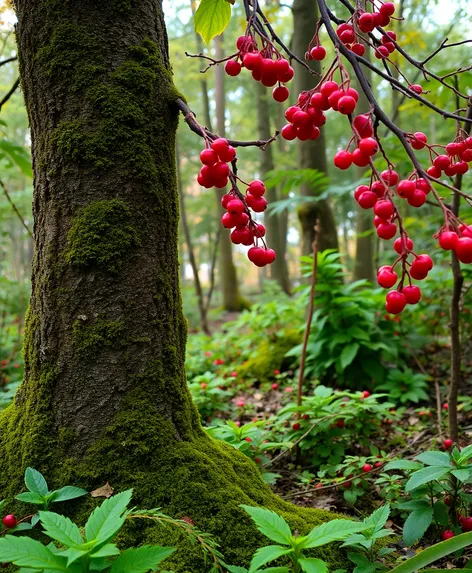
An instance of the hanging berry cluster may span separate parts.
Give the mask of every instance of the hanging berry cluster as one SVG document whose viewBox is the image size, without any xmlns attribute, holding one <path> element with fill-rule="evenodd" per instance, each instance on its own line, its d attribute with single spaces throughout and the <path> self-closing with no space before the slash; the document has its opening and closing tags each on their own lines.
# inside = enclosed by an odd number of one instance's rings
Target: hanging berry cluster
<svg viewBox="0 0 472 573">
<path fill-rule="evenodd" d="M 233 229 L 231 233 L 231 241 L 235 244 L 240 244 L 251 247 L 247 252 L 248 259 L 258 267 L 262 267 L 273 262 L 276 256 L 275 251 L 267 247 L 264 238 L 266 231 L 264 225 L 255 222 L 251 212 L 260 213 L 266 209 L 267 202 L 264 196 L 266 189 L 263 181 L 255 180 L 248 184 L 245 196 L 238 190 L 237 181 L 242 181 L 236 174 L 235 162 L 236 158 L 236 151 L 225 138 L 218 138 L 212 140 L 206 138 L 207 147 L 201 151 L 200 156 L 202 167 L 197 179 L 199 184 L 207 188 L 213 187 L 224 188 L 231 182 L 231 190 L 222 197 L 222 206 L 226 211 L 222 216 L 221 221 L 223 226 L 228 229 Z"/>
<path fill-rule="evenodd" d="M 259 49 L 255 37 L 249 33 L 247 35 L 238 37 L 236 44 L 238 51 L 234 59 L 228 60 L 225 65 L 225 70 L 228 75 L 233 76 L 238 76 L 243 67 L 250 71 L 254 80 L 259 81 L 266 87 L 275 87 L 272 93 L 274 100 L 278 102 L 283 102 L 287 100 L 289 96 L 289 91 L 287 87 L 281 84 L 287 83 L 294 77 L 294 71 L 288 60 L 282 57 L 272 43 L 265 38 L 262 39 L 263 43 L 263 47 Z"/>
</svg>

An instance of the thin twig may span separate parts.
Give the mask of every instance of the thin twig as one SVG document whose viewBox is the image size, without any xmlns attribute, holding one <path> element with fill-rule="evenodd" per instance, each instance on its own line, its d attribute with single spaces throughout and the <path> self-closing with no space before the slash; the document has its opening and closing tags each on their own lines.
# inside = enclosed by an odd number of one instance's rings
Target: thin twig
<svg viewBox="0 0 472 573">
<path fill-rule="evenodd" d="M 18 209 L 12 200 L 6 187 L 1 179 L 0 180 L 0 186 L 1 186 L 8 201 L 24 227 L 32 239 L 34 238 L 32 232 L 26 223 Z"/>
<path fill-rule="evenodd" d="M 9 91 L 0 102 L 0 111 L 7 102 L 15 92 L 19 86 L 20 82 L 20 78 L 17 78 L 12 87 Z"/>
</svg>

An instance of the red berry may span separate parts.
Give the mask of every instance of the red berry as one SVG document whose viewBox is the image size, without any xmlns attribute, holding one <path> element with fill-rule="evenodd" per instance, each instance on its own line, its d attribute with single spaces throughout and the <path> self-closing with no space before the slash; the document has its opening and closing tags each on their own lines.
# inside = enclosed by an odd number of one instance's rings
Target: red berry
<svg viewBox="0 0 472 573">
<path fill-rule="evenodd" d="M 378 216 L 386 220 L 390 219 L 394 214 L 394 207 L 391 201 L 386 200 L 382 200 L 377 202 L 374 207 L 374 213 Z"/>
<path fill-rule="evenodd" d="M 352 160 L 355 165 L 359 167 L 365 167 L 370 164 L 370 157 L 362 152 L 359 148 L 356 148 L 352 153 Z"/>
<path fill-rule="evenodd" d="M 374 192 L 370 191 L 365 191 L 365 192 L 361 194 L 358 200 L 358 203 L 362 209 L 369 209 L 371 208 L 376 204 L 377 200 L 377 196 Z"/>
<path fill-rule="evenodd" d="M 415 132 L 410 140 L 411 145 L 415 150 L 419 150 L 423 149 L 426 145 L 427 141 L 427 137 L 424 133 L 420 132 Z"/>
<path fill-rule="evenodd" d="M 279 58 L 279 59 L 275 61 L 275 65 L 274 68 L 276 71 L 278 76 L 284 77 L 290 69 L 290 65 L 288 61 L 284 58 Z"/>
<path fill-rule="evenodd" d="M 367 398 L 372 394 L 368 391 L 366 390 L 362 392 L 362 394 L 364 398 Z"/>
<path fill-rule="evenodd" d="M 206 389 L 207 387 L 207 383 L 203 382 L 200 384 L 201 389 Z"/>
<path fill-rule="evenodd" d="M 299 430 L 300 430 L 301 426 L 300 423 L 297 422 L 292 425 L 292 429 L 296 431 Z"/>
<path fill-rule="evenodd" d="M 369 116 L 365 115 L 357 115 L 353 120 L 353 127 L 358 133 L 361 138 L 365 138 L 373 136 L 373 127 Z"/>
<path fill-rule="evenodd" d="M 294 75 L 294 71 L 293 67 L 289 66 L 288 70 L 283 74 L 280 74 L 278 77 L 279 81 L 283 83 L 287 83 L 288 82 L 292 79 Z"/>
<path fill-rule="evenodd" d="M 426 195 L 423 191 L 417 188 L 416 188 L 413 193 L 407 200 L 410 206 L 417 207 L 417 208 L 423 206 L 426 201 L 427 200 Z"/>
<path fill-rule="evenodd" d="M 371 186 L 371 190 L 377 194 L 378 198 L 383 198 L 385 194 L 386 188 L 385 184 L 383 182 L 379 181 L 374 181 Z"/>
<path fill-rule="evenodd" d="M 262 68 L 262 55 L 258 52 L 249 52 L 244 55 L 243 59 L 243 63 L 246 68 L 251 71 L 258 70 Z"/>
<path fill-rule="evenodd" d="M 251 246 L 253 243 L 253 236 L 250 230 L 246 227 L 242 228 L 237 228 L 232 231 L 230 238 L 233 244 L 245 244 L 249 243 Z"/>
<path fill-rule="evenodd" d="M 379 285 L 384 288 L 392 288 L 396 283 L 398 279 L 397 273 L 392 270 L 391 267 L 384 267 L 378 270 L 377 279 Z"/>
<path fill-rule="evenodd" d="M 242 68 L 241 64 L 237 61 L 233 60 L 228 60 L 225 65 L 225 69 L 226 73 L 230 76 L 236 76 L 240 73 Z"/>
<path fill-rule="evenodd" d="M 375 56 L 377 59 L 381 59 L 388 58 L 388 57 L 390 53 L 387 47 L 386 47 L 382 45 L 378 47 L 377 47 L 375 51 Z"/>
<path fill-rule="evenodd" d="M 391 42 L 385 42 L 383 45 L 385 46 L 390 54 L 394 52 L 395 50 L 395 44 Z"/>
<path fill-rule="evenodd" d="M 398 254 L 402 254 L 403 252 L 403 241 L 402 237 L 400 237 L 394 241 L 394 249 Z M 407 236 L 406 241 L 406 248 L 408 252 L 412 251 L 414 245 L 413 241 L 409 238 Z"/>
<path fill-rule="evenodd" d="M 452 439 L 446 439 L 443 441 L 443 445 L 445 449 L 448 449 L 452 447 L 454 442 L 453 441 Z"/>
<path fill-rule="evenodd" d="M 361 31 L 365 33 L 368 33 L 373 31 L 375 27 L 374 19 L 373 15 L 367 12 L 365 12 L 359 16 L 358 22 L 358 26 Z"/>
<path fill-rule="evenodd" d="M 17 526 L 17 520 L 14 514 L 7 514 L 3 519 L 3 524 L 7 529 L 11 529 Z"/>
<path fill-rule="evenodd" d="M 447 530 L 442 533 L 442 538 L 443 540 L 447 540 L 455 536 L 454 532 L 450 530 Z"/>
<path fill-rule="evenodd" d="M 407 300 L 405 295 L 397 290 L 393 290 L 388 293 L 386 297 L 386 309 L 389 313 L 394 314 L 398 314 L 402 312 L 407 304 Z"/>
<path fill-rule="evenodd" d="M 393 2 L 384 2 L 380 7 L 380 13 L 385 14 L 390 17 L 394 14 L 395 10 L 395 6 Z"/>
<path fill-rule="evenodd" d="M 445 155 L 438 155 L 433 161 L 433 166 L 442 171 L 443 170 L 450 166 L 451 162 L 449 156 Z"/>
<path fill-rule="evenodd" d="M 420 94 L 424 91 L 423 90 L 422 86 L 417 84 L 414 84 L 409 86 L 410 90 L 419 95 Z"/>
<path fill-rule="evenodd" d="M 272 95 L 273 99 L 278 102 L 283 102 L 287 100 L 289 96 L 289 89 L 284 86 L 278 86 L 273 89 Z"/>
<path fill-rule="evenodd" d="M 293 125 L 291 124 L 287 124 L 282 128 L 281 133 L 282 137 L 287 141 L 291 141 L 295 139 L 297 135 L 297 128 Z"/>
<path fill-rule="evenodd" d="M 354 43 L 351 47 L 352 52 L 359 56 L 364 56 L 366 50 L 364 45 L 360 43 Z"/>
<path fill-rule="evenodd" d="M 328 98 L 319 92 L 313 94 L 310 99 L 310 104 L 315 107 L 321 110 L 325 111 L 329 109 L 330 107 L 329 103 Z"/>
<path fill-rule="evenodd" d="M 349 95 L 347 95 L 340 98 L 337 103 L 337 107 L 340 113 L 344 115 L 348 115 L 352 113 L 356 106 L 356 102 L 355 98 Z"/>
<path fill-rule="evenodd" d="M 463 517 L 461 517 L 460 520 L 463 531 L 466 532 L 472 531 L 472 517 L 467 517 L 469 518 Z"/>
<path fill-rule="evenodd" d="M 457 174 L 463 175 L 468 172 L 469 168 L 468 164 L 464 161 L 460 161 L 455 164 L 455 170 Z"/>
<path fill-rule="evenodd" d="M 421 297 L 421 292 L 420 288 L 415 285 L 408 285 L 404 287 L 403 286 L 402 292 L 405 296 L 408 304 L 416 304 L 420 301 Z"/>
<path fill-rule="evenodd" d="M 339 428 L 344 428 L 345 424 L 344 420 L 342 419 L 338 419 L 336 423 L 336 426 Z"/>
<path fill-rule="evenodd" d="M 320 93 L 324 96 L 328 98 L 331 94 L 337 90 L 338 90 L 338 84 L 334 81 L 327 81 L 322 84 L 320 88 Z"/>
<path fill-rule="evenodd" d="M 245 207 L 242 201 L 236 198 L 230 200 L 227 204 L 226 208 L 228 212 L 232 215 L 235 215 L 243 213 L 245 209 Z"/>
<path fill-rule="evenodd" d="M 374 138 L 369 137 L 361 140 L 358 145 L 359 149 L 366 155 L 371 156 L 375 155 L 378 151 L 379 148 L 378 143 Z"/>
<path fill-rule="evenodd" d="M 414 182 L 410 180 L 403 180 L 398 183 L 396 191 L 399 196 L 406 199 L 412 196 L 416 188 L 416 186 Z"/>
<path fill-rule="evenodd" d="M 342 90 L 337 90 L 333 91 L 328 97 L 328 101 L 330 105 L 333 110 L 338 111 L 338 104 L 339 100 L 343 97 L 345 97 L 345 92 Z"/>
<path fill-rule="evenodd" d="M 389 186 L 394 186 L 398 183 L 399 179 L 398 173 L 396 171 L 392 170 L 386 170 L 381 173 L 381 177 L 384 182 Z"/>
<path fill-rule="evenodd" d="M 225 149 L 220 151 L 218 155 L 219 155 L 220 160 L 223 162 L 228 163 L 234 160 L 236 156 L 236 150 L 230 145 Z"/>
<path fill-rule="evenodd" d="M 334 165 L 338 168 L 342 170 L 348 169 L 351 166 L 352 162 L 352 158 L 351 153 L 347 152 L 349 151 L 342 150 L 338 152 L 337 152 L 334 157 Z"/>
<path fill-rule="evenodd" d="M 247 189 L 254 197 L 261 197 L 265 194 L 266 190 L 266 188 L 264 184 L 261 180 L 253 180 L 249 185 Z"/>
<path fill-rule="evenodd" d="M 455 249 L 456 255 L 460 262 L 465 263 L 472 263 L 472 238 L 465 236 L 458 239 Z"/>
<path fill-rule="evenodd" d="M 311 49 L 310 54 L 311 59 L 318 61 L 322 61 L 326 56 L 326 49 L 322 46 L 316 46 Z"/>
<path fill-rule="evenodd" d="M 426 173 L 433 178 L 438 179 L 441 175 L 441 169 L 440 169 L 433 165 L 426 170 Z"/>
<path fill-rule="evenodd" d="M 371 471 L 372 471 L 373 467 L 371 464 L 366 463 L 363 467 L 363 472 L 367 473 Z"/>
<path fill-rule="evenodd" d="M 216 152 L 212 149 L 205 149 L 201 151 L 200 156 L 201 163 L 208 166 L 213 166 L 218 160 L 218 156 Z"/>
<path fill-rule="evenodd" d="M 249 443 L 253 442 L 251 441 L 253 440 L 249 437 L 247 437 L 243 439 Z"/>
<path fill-rule="evenodd" d="M 454 250 L 457 244 L 459 238 L 456 232 L 450 231 L 445 231 L 440 234 L 438 239 L 439 245 L 442 249 L 447 250 Z"/>
<path fill-rule="evenodd" d="M 418 178 L 415 183 L 416 184 L 416 188 L 421 190 L 422 191 L 426 194 L 428 194 L 431 190 L 431 186 L 428 180 L 427 180 L 423 178 Z"/>
<path fill-rule="evenodd" d="M 262 212 L 266 209 L 267 205 L 267 200 L 263 197 L 256 197 L 253 195 L 248 191 L 246 194 L 246 202 L 247 204 L 253 211 L 258 212 Z"/>
<path fill-rule="evenodd" d="M 381 223 L 377 228 L 377 235 L 381 238 L 385 240 L 388 240 L 394 237 L 397 231 L 397 226 L 393 223 Z"/>
<path fill-rule="evenodd" d="M 275 390 L 279 389 L 278 388 L 278 384 L 277 383 L 273 383 L 272 385 L 272 389 Z"/>
</svg>

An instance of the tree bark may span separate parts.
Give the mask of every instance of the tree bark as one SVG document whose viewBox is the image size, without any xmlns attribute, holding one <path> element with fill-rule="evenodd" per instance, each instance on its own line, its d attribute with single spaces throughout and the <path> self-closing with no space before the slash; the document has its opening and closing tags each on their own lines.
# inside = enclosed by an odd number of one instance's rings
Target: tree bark
<svg viewBox="0 0 472 573">
<path fill-rule="evenodd" d="M 178 113 L 174 103 L 178 95 L 172 83 L 161 1 L 157 0 L 82 2 L 17 0 L 17 34 L 22 82 L 31 129 L 34 173 L 34 219 L 35 251 L 32 269 L 32 293 L 25 331 L 25 378 L 13 404 L 0 414 L 0 497 L 11 499 L 23 488 L 22 475 L 29 464 L 45 474 L 52 487 L 73 483 L 91 490 L 109 481 L 116 491 L 133 486 L 135 503 L 142 507 L 164 507 L 173 517 L 191 517 L 198 527 L 216 535 L 228 562 L 245 566 L 262 540 L 239 504 L 260 503 L 282 513 L 301 533 L 315 523 L 334 517 L 328 512 L 295 508 L 275 497 L 263 483 L 254 464 L 232 448 L 207 438 L 187 389 L 184 368 L 186 332 L 178 281 L 178 199 L 175 168 L 175 137 Z M 129 524 L 121 540 L 126 545 L 146 543 L 179 544 L 179 549 L 165 565 L 177 573 L 203 573 L 209 569 L 200 551 L 171 531 Z M 69 511 L 82 524 L 94 503 L 91 498 Z M 338 550 L 326 554 L 334 569 L 343 565 Z"/>
<path fill-rule="evenodd" d="M 272 279 L 277 281 L 280 286 L 286 293 L 290 293 L 290 284 L 284 246 L 285 241 L 282 236 L 283 231 L 277 214 L 270 215 L 267 211 L 264 215 L 264 221 L 267 232 L 267 244 L 276 251 L 277 255 L 275 260 L 269 268 L 270 276 Z M 268 140 L 271 136 L 268 94 L 267 90 L 261 82 L 256 82 L 256 105 L 258 120 L 258 131 L 260 140 Z M 266 173 L 274 169 L 272 147 L 270 144 L 265 150 L 261 152 L 261 179 L 263 180 Z M 274 187 L 266 190 L 266 197 L 269 204 L 278 200 L 277 189 Z"/>
<path fill-rule="evenodd" d="M 233 255 L 232 244 L 229 232 L 221 232 L 219 240 L 219 277 L 223 309 L 229 311 L 238 311 L 243 309 L 243 301 L 240 295 L 236 268 L 233 259 Z M 225 137 L 226 128 L 225 97 L 225 74 L 223 66 L 215 66 L 215 94 L 216 122 L 217 132 L 221 137 Z M 220 219 L 224 212 L 221 202 L 221 198 L 228 191 L 225 189 L 215 189 L 217 224 L 221 224 Z M 223 48 L 223 35 L 216 37 L 215 42 L 216 59 L 220 59 L 224 57 Z"/>
<path fill-rule="evenodd" d="M 299 209 L 298 213 L 301 226 L 302 252 L 306 255 L 312 253 L 312 245 L 315 237 L 314 228 L 317 219 L 320 227 L 318 242 L 320 252 L 329 249 L 338 249 L 338 239 L 334 215 L 328 200 L 321 201 L 304 203 Z M 303 59 L 307 48 L 313 36 L 314 26 L 319 16 L 318 8 L 316 0 L 294 0 L 292 8 L 294 24 L 294 33 L 292 43 L 293 52 Z M 312 168 L 327 174 L 326 151 L 324 132 L 322 128 L 320 137 L 314 141 L 298 142 L 298 165 L 300 169 Z M 297 93 L 307 90 L 312 89 L 317 82 L 316 77 L 310 74 L 305 68 L 294 62 L 295 72 L 295 88 Z M 303 184 L 300 190 L 301 196 L 312 196 L 317 194 L 317 190 L 313 190 L 309 185 Z M 313 62 L 309 63 L 315 71 L 320 72 L 319 62 Z"/>
</svg>

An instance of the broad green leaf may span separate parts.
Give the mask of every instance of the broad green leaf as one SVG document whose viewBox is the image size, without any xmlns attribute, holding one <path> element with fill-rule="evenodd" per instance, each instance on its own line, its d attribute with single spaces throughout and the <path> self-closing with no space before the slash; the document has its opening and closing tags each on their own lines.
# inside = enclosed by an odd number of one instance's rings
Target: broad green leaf
<svg viewBox="0 0 472 573">
<path fill-rule="evenodd" d="M 47 484 L 45 479 L 41 473 L 33 468 L 28 467 L 25 472 L 25 476 L 24 478 L 27 489 L 31 492 L 38 494 L 42 496 L 46 496 L 49 492 Z"/>
<path fill-rule="evenodd" d="M 320 559 L 314 558 L 300 558 L 298 561 L 301 567 L 303 572 L 308 573 L 328 573 L 328 569 L 326 563 Z"/>
<path fill-rule="evenodd" d="M 403 531 L 403 538 L 404 542 L 408 547 L 412 545 L 422 537 L 431 524 L 433 517 L 433 508 L 425 500 L 422 506 L 410 513 L 404 524 Z"/>
<path fill-rule="evenodd" d="M 97 551 L 92 553 L 90 556 L 91 559 L 97 559 L 99 558 L 115 556 L 120 554 L 120 549 L 114 544 L 107 544 L 101 548 Z"/>
<path fill-rule="evenodd" d="M 415 457 L 416 459 L 425 464 L 429 466 L 446 466 L 451 467 L 451 463 L 450 459 L 449 454 L 445 452 L 433 451 L 427 451 Z"/>
<path fill-rule="evenodd" d="M 317 547 L 334 541 L 347 539 L 352 534 L 367 530 L 369 526 L 363 523 L 341 519 L 336 519 L 314 528 L 309 534 L 300 546 L 304 549 Z"/>
<path fill-rule="evenodd" d="M 467 469 L 458 469 L 456 470 L 452 470 L 451 472 L 459 481 L 464 482 L 468 480 L 471 476 L 471 471 Z"/>
<path fill-rule="evenodd" d="M 389 573 L 413 573 L 448 555 L 466 547 L 472 545 L 472 532 L 468 532 L 457 536 L 429 547 L 430 548 L 425 549 L 393 569 L 391 569 Z"/>
<path fill-rule="evenodd" d="M 263 547 L 256 551 L 253 558 L 249 569 L 249 573 L 254 573 L 261 567 L 269 562 L 277 559 L 282 556 L 287 555 L 293 552 L 293 548 L 288 548 L 275 545 Z"/>
<path fill-rule="evenodd" d="M 384 471 L 393 470 L 418 470 L 423 468 L 423 464 L 408 460 L 396 460 L 391 462 L 390 462 L 384 467 Z"/>
<path fill-rule="evenodd" d="M 62 555 L 67 557 L 67 566 L 69 567 L 79 559 L 84 556 L 87 555 L 88 551 L 89 550 L 85 550 L 74 547 L 72 547 L 62 553 Z"/>
<path fill-rule="evenodd" d="M 291 531 L 289 526 L 283 518 L 276 513 L 270 510 L 262 508 L 244 505 L 240 505 L 252 518 L 261 533 L 277 543 L 281 543 L 286 545 L 290 544 Z"/>
<path fill-rule="evenodd" d="M 14 532 L 31 530 L 33 527 L 30 523 L 26 522 L 20 522 L 22 523 L 18 523 L 18 524 L 15 528 L 11 529 L 10 528 L 10 532 Z"/>
<path fill-rule="evenodd" d="M 125 518 L 122 514 L 124 513 L 128 504 L 130 503 L 133 491 L 131 489 L 111 497 L 103 502 L 100 506 L 95 509 L 89 518 L 85 526 L 85 531 L 86 541 L 88 542 L 97 540 L 99 544 L 104 544 L 108 543 L 123 525 Z"/>
<path fill-rule="evenodd" d="M 40 519 L 46 534 L 51 538 L 68 547 L 76 547 L 82 545 L 83 541 L 79 528 L 68 518 L 62 515 L 56 513 L 44 511 L 40 511 L 39 514 Z"/>
<path fill-rule="evenodd" d="M 87 490 L 73 486 L 66 486 L 57 490 L 51 493 L 50 500 L 52 502 L 57 502 L 66 501 L 78 498 L 88 494 Z"/>
<path fill-rule="evenodd" d="M 226 0 L 201 0 L 194 17 L 196 31 L 199 33 L 207 44 L 216 36 L 220 34 L 226 29 L 231 17 L 231 4 Z"/>
<path fill-rule="evenodd" d="M 157 565 L 171 555 L 176 549 L 156 546 L 143 546 L 138 548 L 133 548 L 125 550 L 117 560 L 113 562 L 110 573 L 147 573 L 150 569 L 155 570 Z"/>
<path fill-rule="evenodd" d="M 450 472 L 450 468 L 441 467 L 435 466 L 429 466 L 424 468 L 413 473 L 410 478 L 406 484 L 405 489 L 406 492 L 409 492 L 418 487 L 432 481 L 440 479 Z"/>
<path fill-rule="evenodd" d="M 462 460 L 466 461 L 470 458 L 472 457 L 472 444 L 467 446 L 460 451 L 460 456 Z"/>
<path fill-rule="evenodd" d="M 359 343 L 352 343 L 345 346 L 344 347 L 341 353 L 340 358 L 341 367 L 343 370 L 349 366 L 355 358 L 360 347 Z"/>
<path fill-rule="evenodd" d="M 374 511 L 371 515 L 364 519 L 364 523 L 370 527 L 375 527 L 376 530 L 383 528 L 387 521 L 390 513 L 390 504 L 386 504 Z"/>
<path fill-rule="evenodd" d="M 26 503 L 30 503 L 38 505 L 43 505 L 46 501 L 44 497 L 41 495 L 37 493 L 31 492 L 27 491 L 29 492 L 24 492 L 17 495 L 15 499 L 22 502 Z"/>
<path fill-rule="evenodd" d="M 27 537 L 16 537 L 8 535 L 0 539 L 0 562 L 11 562 L 18 566 L 43 570 L 48 569 L 56 571 L 66 571 L 65 560 L 57 556 L 49 549 L 37 541 Z"/>
<path fill-rule="evenodd" d="M 247 568 L 235 566 L 232 566 L 224 564 L 225 568 L 231 573 L 248 573 L 248 572 Z"/>
</svg>

